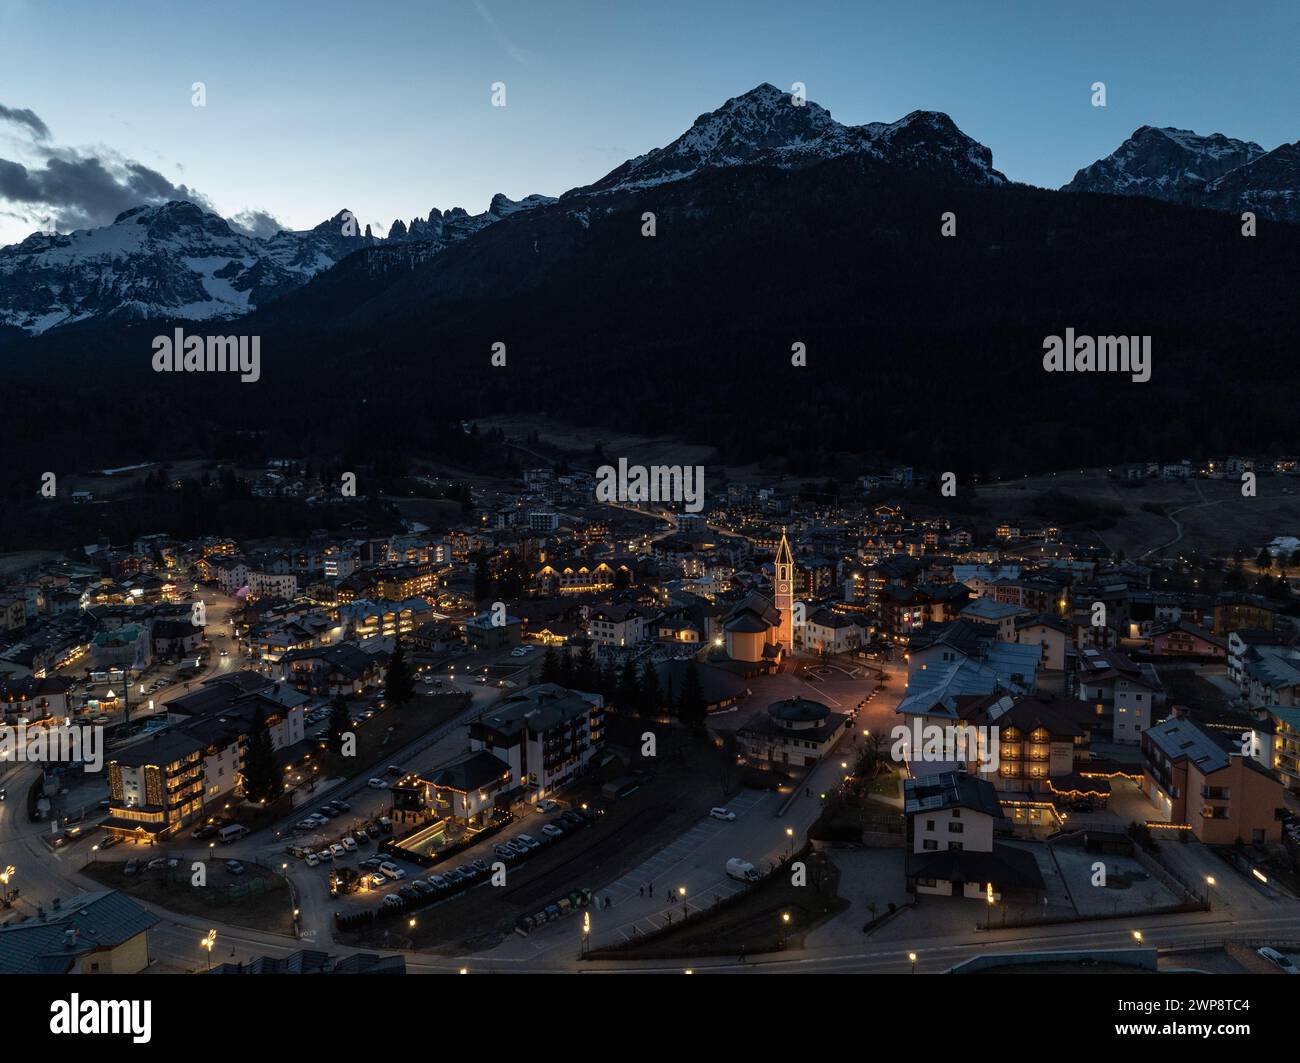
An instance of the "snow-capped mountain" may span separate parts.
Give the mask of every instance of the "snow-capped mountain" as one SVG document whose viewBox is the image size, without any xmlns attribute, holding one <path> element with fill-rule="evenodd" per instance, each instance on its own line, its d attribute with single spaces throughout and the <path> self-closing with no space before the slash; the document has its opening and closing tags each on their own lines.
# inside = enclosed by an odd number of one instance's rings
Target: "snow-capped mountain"
<svg viewBox="0 0 1300 1063">
<path fill-rule="evenodd" d="M 111 225 L 56 235 L 36 233 L 20 243 L 0 249 L 0 322 L 34 333 L 90 319 L 170 317 L 198 320 L 238 316 L 296 287 L 368 241 L 364 235 L 344 236 L 344 213 L 305 232 L 282 231 L 265 241 L 237 231 L 219 216 L 189 202 L 173 201 L 160 206 L 135 208 L 121 213 Z"/>
<path fill-rule="evenodd" d="M 666 146 L 629 160 L 593 184 L 567 192 L 565 196 L 636 190 L 690 178 L 701 170 L 744 165 L 765 165 L 794 169 L 856 152 L 904 166 L 941 170 L 971 183 L 1004 184 L 1006 178 L 993 168 L 990 150 L 962 133 L 945 113 L 916 110 L 897 122 L 848 126 L 835 121 L 828 110 L 809 100 L 796 103 L 792 95 L 766 82 L 698 118 L 687 132 Z"/>
<path fill-rule="evenodd" d="M 1206 186 L 1203 202 L 1208 206 L 1235 211 L 1253 211 L 1263 217 L 1300 223 L 1300 141 L 1280 146 L 1248 164 L 1229 171 Z"/>
<path fill-rule="evenodd" d="M 220 217 L 186 200 L 128 210 L 104 227 L 56 235 L 36 233 L 20 243 L 0 249 L 0 322 L 33 333 L 92 319 L 141 319 L 154 317 L 205 320 L 238 317 L 298 287 L 358 249 L 389 243 L 423 242 L 419 252 L 425 258 L 510 215 L 555 201 L 540 195 L 514 201 L 498 193 L 485 213 L 472 216 L 459 207 L 405 224 L 396 220 L 387 242 L 362 231 L 348 210 L 306 231 L 283 230 L 265 240 L 240 232 Z"/>
<path fill-rule="evenodd" d="M 1135 131 L 1114 153 L 1079 171 L 1061 190 L 1148 197 L 1181 204 L 1237 211 L 1252 210 L 1266 217 L 1284 220 L 1300 220 L 1300 144 L 1284 145 L 1270 152 L 1257 143 L 1238 140 L 1217 133 L 1206 136 L 1187 130 L 1144 126 Z"/>
</svg>

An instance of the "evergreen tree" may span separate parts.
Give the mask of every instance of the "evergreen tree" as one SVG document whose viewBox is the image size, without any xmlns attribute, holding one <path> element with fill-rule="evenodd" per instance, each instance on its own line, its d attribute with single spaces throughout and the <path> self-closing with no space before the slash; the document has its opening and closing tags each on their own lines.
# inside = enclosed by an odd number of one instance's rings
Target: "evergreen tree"
<svg viewBox="0 0 1300 1063">
<path fill-rule="evenodd" d="M 598 682 L 598 670 L 591 641 L 582 648 L 575 669 L 574 679 L 579 689 L 587 691 L 594 691 Z"/>
<path fill-rule="evenodd" d="M 544 655 L 541 674 L 541 681 L 545 683 L 556 683 L 560 682 L 561 671 L 559 659 L 553 646 L 548 646 Z"/>
<path fill-rule="evenodd" d="M 473 594 L 476 605 L 487 599 L 491 592 L 492 579 L 486 551 L 480 549 L 473 555 L 472 560 L 474 564 L 473 583 Z"/>
<path fill-rule="evenodd" d="M 642 669 L 638 702 L 638 710 L 645 715 L 656 715 L 662 706 L 663 694 L 657 671 L 648 659 Z"/>
<path fill-rule="evenodd" d="M 282 768 L 276 763 L 270 732 L 266 724 L 264 712 L 260 706 L 256 710 L 248 736 L 243 773 L 243 788 L 246 799 L 253 802 L 272 801 L 279 796 L 284 790 Z"/>
<path fill-rule="evenodd" d="M 1257 567 L 1264 570 L 1268 570 L 1271 567 L 1273 559 L 1267 548 L 1261 548 L 1256 560 Z"/>
<path fill-rule="evenodd" d="M 399 637 L 396 643 L 388 667 L 385 679 L 385 699 L 391 705 L 399 708 L 407 704 L 414 696 L 414 679 L 406 659 L 404 647 Z"/>
<path fill-rule="evenodd" d="M 677 714 L 682 723 L 696 730 L 701 729 L 706 715 L 706 704 L 699 675 L 697 661 L 693 658 L 688 662 L 682 686 L 677 703 Z"/>
<path fill-rule="evenodd" d="M 343 734 L 351 729 L 351 720 L 345 697 L 339 695 L 333 699 L 327 725 L 327 739 L 330 749 L 337 755 L 341 753 Z"/>
<path fill-rule="evenodd" d="M 560 657 L 557 682 L 562 686 L 569 688 L 575 687 L 577 681 L 575 661 L 572 654 L 567 648 L 561 652 Z"/>
<path fill-rule="evenodd" d="M 639 705 L 640 689 L 635 663 L 629 658 L 624 664 L 620 672 L 614 697 L 616 706 L 621 711 L 627 713 L 637 712 Z"/>
</svg>

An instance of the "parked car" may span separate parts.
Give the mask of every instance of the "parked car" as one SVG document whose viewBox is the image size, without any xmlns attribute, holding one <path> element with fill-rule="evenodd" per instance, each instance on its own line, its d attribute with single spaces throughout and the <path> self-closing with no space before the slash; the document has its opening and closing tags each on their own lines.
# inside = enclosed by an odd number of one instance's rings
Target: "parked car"
<svg viewBox="0 0 1300 1063">
<path fill-rule="evenodd" d="M 560 827 L 553 823 L 547 823 L 541 829 L 542 833 L 553 838 L 559 838 L 564 836 L 564 830 Z"/>
<path fill-rule="evenodd" d="M 521 843 L 529 849 L 535 849 L 540 847 L 540 843 L 528 834 L 524 833 L 517 836 L 516 842 Z"/>
<path fill-rule="evenodd" d="M 495 846 L 493 852 L 499 857 L 503 859 L 508 859 L 518 855 L 515 849 L 507 844 L 503 843 Z"/>
<path fill-rule="evenodd" d="M 321 807 L 317 814 L 329 818 L 335 818 L 341 814 L 341 810 L 330 804 Z"/>
<path fill-rule="evenodd" d="M 138 873 L 140 865 L 139 861 L 133 859 L 127 861 L 123 869 L 123 874 L 127 876 L 132 876 Z"/>
<path fill-rule="evenodd" d="M 345 857 L 347 852 L 343 845 L 337 843 L 333 843 L 328 847 L 334 859 L 341 859 Z"/>
<path fill-rule="evenodd" d="M 413 880 L 409 888 L 413 889 L 419 896 L 424 897 L 436 892 L 435 888 L 429 881 L 422 879 Z"/>
<path fill-rule="evenodd" d="M 351 836 L 357 843 L 364 844 L 369 844 L 370 839 L 363 829 L 356 829 Z"/>
<path fill-rule="evenodd" d="M 346 812 L 350 811 L 352 806 L 346 801 L 341 799 L 337 799 L 330 803 L 341 812 Z"/>
<path fill-rule="evenodd" d="M 405 769 L 396 765 L 389 765 L 386 770 L 387 774 L 398 776 L 401 776 L 405 774 Z"/>
<path fill-rule="evenodd" d="M 1300 974 L 1300 969 L 1286 956 L 1277 950 L 1270 947 L 1262 947 L 1257 949 L 1257 954 L 1272 963 L 1286 974 Z"/>
<path fill-rule="evenodd" d="M 360 867 L 368 869 L 378 869 L 385 861 L 383 857 L 377 856 L 372 856 L 361 862 Z"/>
<path fill-rule="evenodd" d="M 389 834 L 392 833 L 393 826 L 390 817 L 384 816 L 377 821 L 377 825 L 381 833 Z"/>
<path fill-rule="evenodd" d="M 355 839 L 349 835 L 343 837 L 341 840 L 342 847 L 346 852 L 351 853 L 358 851 L 358 845 Z"/>
<path fill-rule="evenodd" d="M 217 834 L 219 828 L 213 824 L 204 824 L 192 831 L 191 837 L 195 840 L 205 840 L 212 837 Z"/>
<path fill-rule="evenodd" d="M 226 870 L 233 875 L 244 875 L 245 869 L 242 863 L 236 860 L 227 860 L 225 864 Z"/>
<path fill-rule="evenodd" d="M 369 824 L 365 829 L 366 835 L 372 839 L 376 839 L 381 835 L 381 830 L 377 824 Z"/>
<path fill-rule="evenodd" d="M 446 872 L 444 876 L 447 882 L 453 886 L 457 886 L 468 880 L 466 877 L 459 869 L 453 869 Z"/>
<path fill-rule="evenodd" d="M 367 780 L 367 786 L 373 789 L 388 789 L 390 784 L 382 778 L 373 777 Z"/>
<path fill-rule="evenodd" d="M 367 877 L 364 881 L 373 889 L 377 889 L 385 887 L 389 881 L 382 873 L 374 872 Z"/>
<path fill-rule="evenodd" d="M 436 874 L 431 874 L 426 881 L 437 890 L 444 890 L 448 888 L 450 884 L 443 876 Z"/>
<path fill-rule="evenodd" d="M 545 799 L 537 803 L 536 810 L 541 813 L 548 813 L 559 810 L 560 807 L 558 803 L 549 799 Z"/>
<path fill-rule="evenodd" d="M 158 857 L 149 861 L 146 866 L 146 870 L 152 870 L 173 869 L 178 866 L 179 860 L 175 858 Z"/>
<path fill-rule="evenodd" d="M 305 862 L 308 867 L 314 867 L 319 865 L 320 860 L 316 853 L 312 852 L 308 852 L 305 857 Z"/>
<path fill-rule="evenodd" d="M 415 890 L 412 885 L 401 886 L 397 891 L 398 895 L 409 902 L 417 900 L 421 897 L 419 891 Z"/>
<path fill-rule="evenodd" d="M 719 820 L 730 822 L 736 820 L 736 814 L 723 807 L 713 807 L 709 813 L 710 817 Z"/>
<path fill-rule="evenodd" d="M 379 869 L 384 875 L 393 880 L 399 880 L 405 878 L 405 871 L 391 862 L 386 861 L 381 864 Z"/>
<path fill-rule="evenodd" d="M 404 903 L 403 899 L 396 894 L 388 894 L 383 899 L 381 903 L 381 907 L 389 907 L 393 908 L 402 907 Z"/>
<path fill-rule="evenodd" d="M 331 849 L 325 848 L 317 852 L 318 859 L 322 861 L 332 861 L 334 859 L 334 855 Z"/>
</svg>

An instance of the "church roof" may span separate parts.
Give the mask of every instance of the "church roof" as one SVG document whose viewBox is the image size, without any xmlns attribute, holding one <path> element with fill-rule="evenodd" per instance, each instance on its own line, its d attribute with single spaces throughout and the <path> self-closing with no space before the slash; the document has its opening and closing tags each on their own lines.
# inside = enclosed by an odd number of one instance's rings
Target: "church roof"
<svg viewBox="0 0 1300 1063">
<path fill-rule="evenodd" d="M 774 562 L 778 565 L 784 564 L 793 565 L 792 553 L 784 528 L 777 548 Z"/>
</svg>

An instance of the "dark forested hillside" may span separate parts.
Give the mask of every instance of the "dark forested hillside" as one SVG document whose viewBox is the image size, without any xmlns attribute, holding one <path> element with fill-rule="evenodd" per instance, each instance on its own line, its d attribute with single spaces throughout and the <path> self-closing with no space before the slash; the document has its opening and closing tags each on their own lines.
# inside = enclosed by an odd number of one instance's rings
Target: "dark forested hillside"
<svg viewBox="0 0 1300 1063">
<path fill-rule="evenodd" d="M 816 471 L 826 451 L 846 451 L 933 468 L 1004 473 L 1150 457 L 1177 457 L 1262 449 L 1300 451 L 1300 434 L 1288 397 L 1297 379 L 1294 339 L 1300 319 L 1300 227 L 1262 222 L 1258 237 L 1244 238 L 1236 216 L 1144 200 L 1011 187 L 968 188 L 855 156 L 795 172 L 740 167 L 641 192 L 577 197 L 504 220 L 430 260 L 362 251 L 265 311 L 223 327 L 187 325 L 188 332 L 226 331 L 261 335 L 262 375 L 258 383 L 150 371 L 150 338 L 173 326 L 155 322 L 60 331 L 0 347 L 0 388 L 11 394 L 5 486 L 26 491 L 31 470 L 238 450 L 241 430 L 261 430 L 259 446 L 294 452 L 430 453 L 448 446 L 458 419 L 519 410 L 716 444 L 727 461 L 783 457 L 798 471 Z M 1148 384 L 1117 374 L 1047 374 L 1042 367 L 1043 338 L 1071 327 L 1079 334 L 1151 335 L 1154 367 Z M 944 211 L 956 213 L 957 236 L 939 235 Z M 795 342 L 807 345 L 807 367 L 789 364 Z M 489 364 L 496 342 L 507 344 L 507 366 Z M 641 236 L 646 211 L 656 214 L 656 236 Z"/>
</svg>

